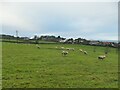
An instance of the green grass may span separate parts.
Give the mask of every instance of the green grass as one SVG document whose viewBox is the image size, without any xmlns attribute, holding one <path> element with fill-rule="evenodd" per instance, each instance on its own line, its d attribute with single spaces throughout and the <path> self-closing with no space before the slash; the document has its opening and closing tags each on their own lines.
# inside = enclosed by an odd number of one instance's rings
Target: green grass
<svg viewBox="0 0 120 90">
<path fill-rule="evenodd" d="M 0 41 L 0 89 L 2 89 L 2 43 Z"/>
<path fill-rule="evenodd" d="M 28 45 L 30 44 L 19 44 L 7 43 L 3 43 L 2 54 L 3 52 L 2 59 L 2 82 L 3 88 L 54 88 L 118 88 L 118 55 L 115 48 L 110 48 L 110 53 L 108 53 L 107 58 L 104 59 L 106 60 L 101 61 L 97 59 L 98 55 L 100 55 L 104 54 L 105 47 L 96 47 L 96 52 L 93 52 L 93 46 L 78 45 L 64 44 L 40 44 L 41 48 L 42 49 L 37 49 L 35 45 L 34 44 Z M 69 53 L 66 57 L 61 55 L 62 50 L 55 49 L 56 46 L 61 47 L 61 46 L 75 48 L 75 51 L 69 51 Z M 89 55 L 85 55 L 77 50 L 80 49 L 80 48 L 87 51 Z"/>
</svg>

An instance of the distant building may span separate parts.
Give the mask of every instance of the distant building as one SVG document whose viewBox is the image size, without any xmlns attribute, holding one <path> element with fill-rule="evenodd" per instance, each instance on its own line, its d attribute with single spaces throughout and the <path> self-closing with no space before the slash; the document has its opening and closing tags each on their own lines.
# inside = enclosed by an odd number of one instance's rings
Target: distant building
<svg viewBox="0 0 120 90">
<path fill-rule="evenodd" d="M 25 40 L 29 40 L 29 38 L 27 37 L 21 37 L 21 39 Z"/>
<path fill-rule="evenodd" d="M 99 41 L 90 41 L 89 44 L 92 45 L 99 45 Z"/>
<path fill-rule="evenodd" d="M 59 42 L 64 43 L 68 40 L 66 39 L 64 40 L 59 40 Z"/>
<path fill-rule="evenodd" d="M 103 45 L 106 46 L 107 44 L 107 46 L 112 44 L 112 42 L 103 42 Z"/>
</svg>

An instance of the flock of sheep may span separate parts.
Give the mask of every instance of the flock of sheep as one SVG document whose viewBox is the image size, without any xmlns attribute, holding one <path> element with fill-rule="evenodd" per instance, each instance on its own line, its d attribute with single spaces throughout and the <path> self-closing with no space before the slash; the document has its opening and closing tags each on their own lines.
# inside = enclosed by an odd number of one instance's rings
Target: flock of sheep
<svg viewBox="0 0 120 90">
<path fill-rule="evenodd" d="M 62 55 L 65 56 L 69 53 L 68 50 L 72 51 L 76 51 L 75 50 L 74 48 L 70 48 L 60 47 L 61 48 L 55 47 L 55 49 L 59 49 L 62 50 Z M 98 58 L 100 60 L 104 60 L 106 57 L 106 55 L 99 55 Z M 88 52 L 81 49 L 78 50 L 86 55 L 88 55 Z M 40 49 L 40 46 L 38 45 L 35 46 L 39 49 Z"/>
<path fill-rule="evenodd" d="M 68 54 L 68 53 L 69 52 L 64 50 L 70 50 L 74 51 L 76 49 L 72 48 L 67 48 L 61 47 L 61 48 L 63 51 L 62 50 L 62 55 L 65 56 Z M 83 51 L 82 49 L 79 49 L 80 52 L 82 52 L 87 55 L 88 54 L 87 51 Z M 56 46 L 56 48 L 57 48 L 57 47 Z"/>
</svg>

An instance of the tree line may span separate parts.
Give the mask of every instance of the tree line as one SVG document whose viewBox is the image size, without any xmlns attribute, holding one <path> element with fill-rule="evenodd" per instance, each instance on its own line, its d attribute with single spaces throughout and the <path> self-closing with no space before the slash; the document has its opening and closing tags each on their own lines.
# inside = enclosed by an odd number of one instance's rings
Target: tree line
<svg viewBox="0 0 120 90">
<path fill-rule="evenodd" d="M 86 45 L 101 46 L 105 46 L 114 47 L 118 47 L 120 44 L 120 42 L 117 43 L 113 42 L 108 42 L 96 41 L 98 40 L 94 41 L 96 40 L 93 41 L 84 39 L 85 38 L 79 38 L 75 39 L 71 38 L 67 39 L 60 36 L 56 36 L 58 37 L 51 35 L 50 37 L 49 35 L 41 36 L 34 35 L 34 37 L 32 38 L 26 37 L 22 37 L 9 35 L 1 34 L 0 37 L 1 41 L 5 42 L 3 41 L 10 42 L 16 42 L 21 43 L 19 42 L 24 43 L 32 43 L 39 44 L 41 40 L 42 41 L 46 41 L 59 43 L 57 42 L 61 43 L 70 44 L 81 44 Z"/>
</svg>

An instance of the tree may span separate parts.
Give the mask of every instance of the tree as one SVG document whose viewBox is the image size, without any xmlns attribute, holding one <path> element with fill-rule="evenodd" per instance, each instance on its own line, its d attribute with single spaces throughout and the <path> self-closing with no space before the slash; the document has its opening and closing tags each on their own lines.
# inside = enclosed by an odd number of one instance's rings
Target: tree
<svg viewBox="0 0 120 90">
<path fill-rule="evenodd" d="M 70 40 L 69 38 L 66 42 L 66 43 L 73 44 L 74 41 L 72 37 Z"/>
<path fill-rule="evenodd" d="M 34 37 L 34 39 L 36 44 L 38 44 L 38 38 L 36 34 Z"/>
<path fill-rule="evenodd" d="M 62 37 L 58 36 L 57 38 L 60 39 Z"/>
</svg>

